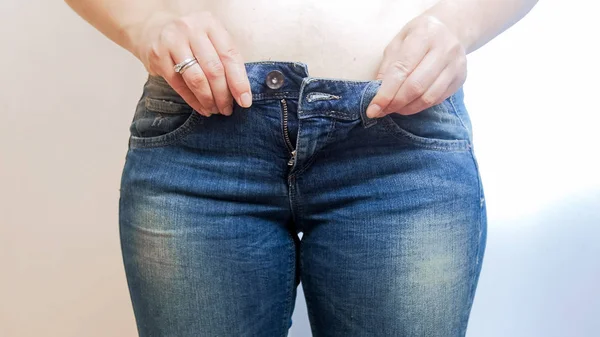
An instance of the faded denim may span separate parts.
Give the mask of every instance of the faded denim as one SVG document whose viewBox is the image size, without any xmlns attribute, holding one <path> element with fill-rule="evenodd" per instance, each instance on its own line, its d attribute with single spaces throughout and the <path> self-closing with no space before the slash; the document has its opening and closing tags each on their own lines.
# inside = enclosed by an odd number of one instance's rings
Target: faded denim
<svg viewBox="0 0 600 337">
<path fill-rule="evenodd" d="M 484 255 L 487 227 L 485 199 L 472 139 L 472 129 L 462 88 L 442 103 L 410 116 L 394 114 L 370 120 L 365 111 L 381 84 L 380 80 L 363 81 L 310 77 L 307 65 L 301 62 L 268 61 L 245 63 L 253 94 L 253 105 L 247 109 L 235 104 L 232 116 L 198 114 L 160 77 L 148 76 L 130 126 L 129 145 L 120 185 L 119 222 L 123 262 L 140 337 L 236 336 L 270 337 L 287 336 L 300 280 L 304 291 L 313 336 L 366 337 L 372 336 L 457 337 L 465 334 Z M 271 90 L 265 83 L 266 75 L 275 69 L 284 73 L 283 87 Z"/>
</svg>

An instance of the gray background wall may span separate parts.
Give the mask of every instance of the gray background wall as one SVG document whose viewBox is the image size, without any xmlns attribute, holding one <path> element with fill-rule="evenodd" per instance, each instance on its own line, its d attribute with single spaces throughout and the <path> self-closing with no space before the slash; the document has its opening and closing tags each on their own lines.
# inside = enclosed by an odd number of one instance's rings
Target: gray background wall
<svg viewBox="0 0 600 337">
<path fill-rule="evenodd" d="M 146 74 L 140 63 L 76 16 L 62 1 L 0 0 L 0 203 L 0 336 L 14 337 L 37 336 L 58 337 L 135 336 L 135 326 L 121 262 L 117 222 L 119 181 L 127 145 L 128 126 Z M 597 48 L 599 26 L 594 2 L 545 0 L 523 21 L 469 57 L 469 78 L 465 87 L 467 104 L 472 118 L 476 148 L 485 187 L 489 222 L 487 250 L 467 336 L 478 337 L 590 337 L 600 335 L 600 262 L 600 158 L 598 86 L 600 53 Z M 310 336 L 301 286 L 290 336 Z"/>
</svg>

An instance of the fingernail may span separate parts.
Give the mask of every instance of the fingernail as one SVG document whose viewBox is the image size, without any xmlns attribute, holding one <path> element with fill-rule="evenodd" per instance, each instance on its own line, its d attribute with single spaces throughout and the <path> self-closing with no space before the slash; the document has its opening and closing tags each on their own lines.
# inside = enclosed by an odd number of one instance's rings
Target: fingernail
<svg viewBox="0 0 600 337">
<path fill-rule="evenodd" d="M 242 104 L 241 105 L 245 107 L 249 107 L 250 106 L 252 102 L 252 98 L 250 94 L 248 92 L 244 92 L 241 96 L 241 98 L 240 99 Z"/>
<path fill-rule="evenodd" d="M 373 118 L 378 117 L 379 114 L 381 110 L 381 108 L 379 105 L 375 104 L 371 104 L 367 109 L 366 113 L 369 118 Z"/>
<path fill-rule="evenodd" d="M 232 106 L 226 106 L 228 107 L 224 108 L 223 113 L 228 116 L 230 116 L 232 113 Z"/>
</svg>

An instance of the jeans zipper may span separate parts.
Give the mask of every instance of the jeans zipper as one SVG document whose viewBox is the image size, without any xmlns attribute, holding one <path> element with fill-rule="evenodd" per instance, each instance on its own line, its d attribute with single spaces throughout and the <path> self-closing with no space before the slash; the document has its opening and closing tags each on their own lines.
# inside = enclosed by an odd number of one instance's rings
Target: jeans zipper
<svg viewBox="0 0 600 337">
<path fill-rule="evenodd" d="M 293 146 L 289 137 L 288 124 L 288 110 L 287 103 L 285 99 L 281 99 L 281 101 L 283 109 L 283 119 L 284 137 L 289 150 L 290 150 L 291 157 L 287 164 L 290 166 L 294 165 L 293 164 L 295 159 L 296 151 Z"/>
</svg>

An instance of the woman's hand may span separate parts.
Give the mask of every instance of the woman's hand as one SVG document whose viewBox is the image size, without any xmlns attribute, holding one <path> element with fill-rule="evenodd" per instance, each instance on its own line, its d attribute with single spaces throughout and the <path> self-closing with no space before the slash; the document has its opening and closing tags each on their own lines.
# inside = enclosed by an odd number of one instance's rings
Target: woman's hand
<svg viewBox="0 0 600 337">
<path fill-rule="evenodd" d="M 242 56 L 235 47 L 228 32 L 218 19 L 205 10 L 178 17 L 164 12 L 157 13 L 143 23 L 134 34 L 132 53 L 141 60 L 149 74 L 162 76 L 169 84 L 190 106 L 203 115 L 208 116 L 215 113 L 231 115 L 232 109 L 233 95 L 240 106 L 249 107 L 252 102 L 251 90 Z M 199 62 L 190 67 L 182 74 L 175 72 L 174 65 L 194 56 Z"/>
<path fill-rule="evenodd" d="M 405 25 L 384 50 L 384 57 L 376 78 L 382 80 L 379 90 L 366 111 L 369 118 L 382 117 L 390 113 L 398 113 L 404 115 L 414 114 L 434 105 L 439 104 L 459 89 L 466 79 L 467 72 L 466 61 L 466 52 L 459 40 L 447 26 L 433 16 L 423 15 L 415 18 Z"/>
</svg>

